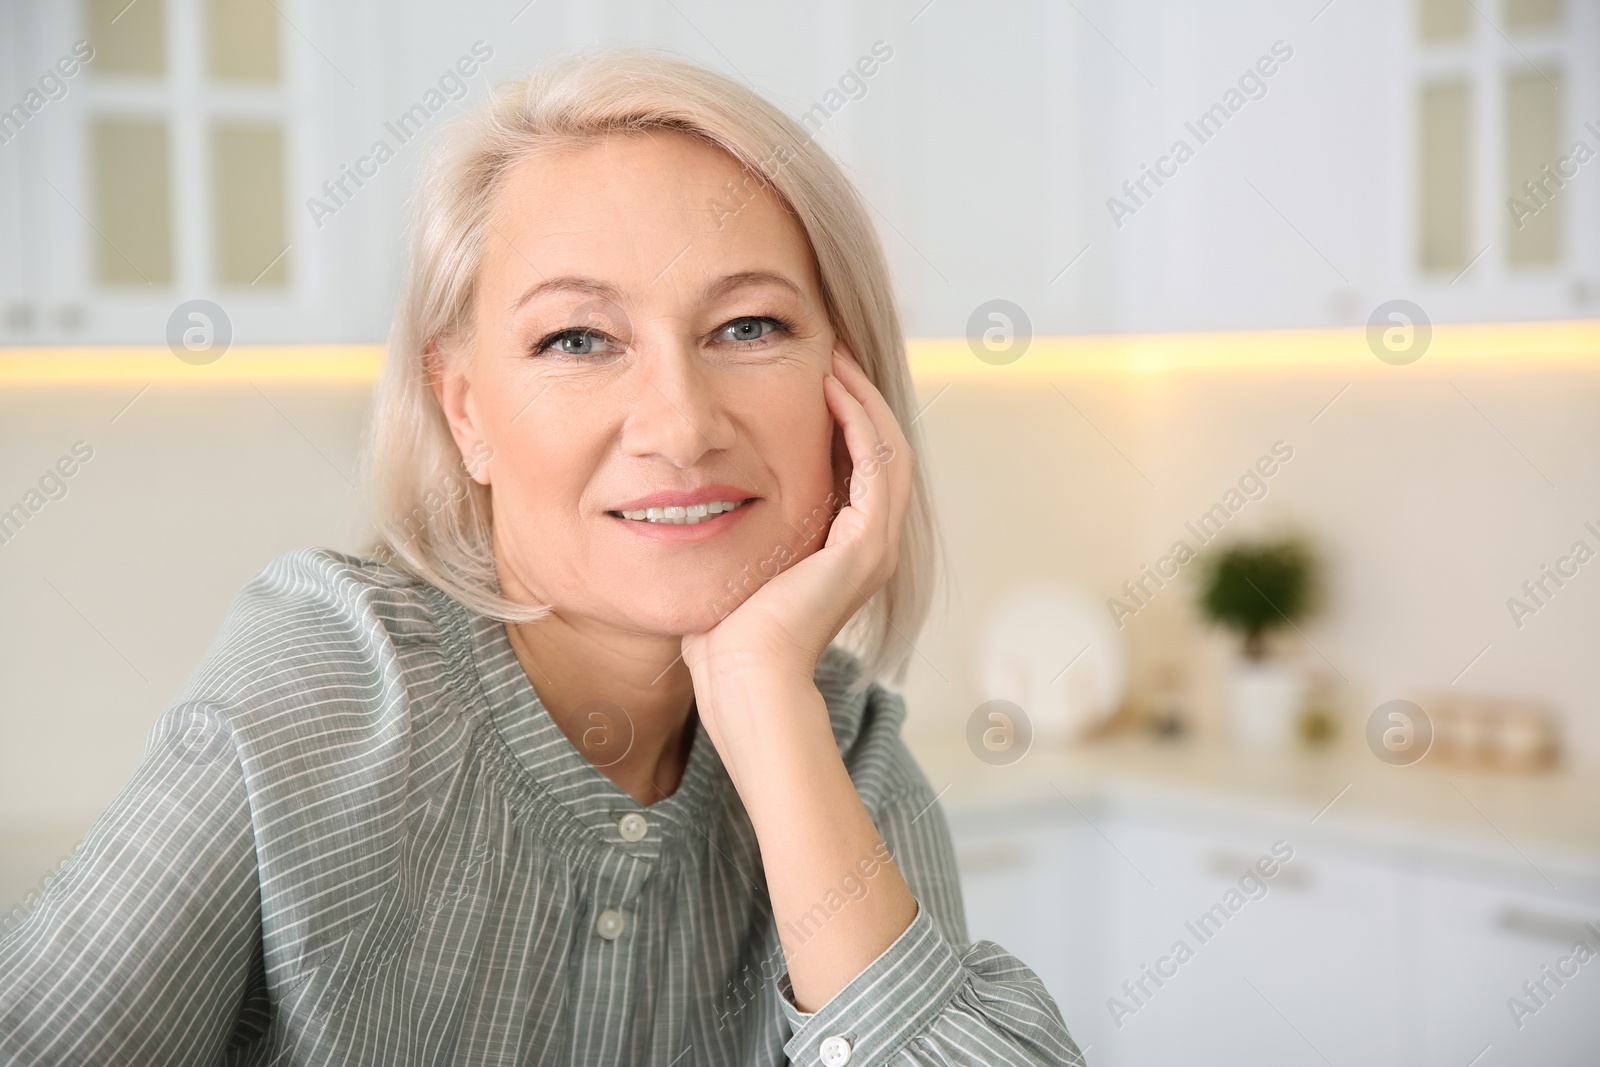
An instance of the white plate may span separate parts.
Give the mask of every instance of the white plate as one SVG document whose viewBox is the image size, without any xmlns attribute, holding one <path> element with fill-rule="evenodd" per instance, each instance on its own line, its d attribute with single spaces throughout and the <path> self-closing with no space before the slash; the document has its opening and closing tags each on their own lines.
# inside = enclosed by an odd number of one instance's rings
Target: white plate
<svg viewBox="0 0 1600 1067">
<path fill-rule="evenodd" d="M 1105 607 L 1074 587 L 1055 582 L 1038 582 L 1019 589 L 1002 599 L 991 613 L 978 640 L 977 672 L 983 700 L 1002 699 L 1015 702 L 1026 714 L 1038 744 L 1059 744 L 1078 740 L 1117 711 L 1127 683 L 1127 657 L 1122 635 L 1113 625 Z"/>
</svg>

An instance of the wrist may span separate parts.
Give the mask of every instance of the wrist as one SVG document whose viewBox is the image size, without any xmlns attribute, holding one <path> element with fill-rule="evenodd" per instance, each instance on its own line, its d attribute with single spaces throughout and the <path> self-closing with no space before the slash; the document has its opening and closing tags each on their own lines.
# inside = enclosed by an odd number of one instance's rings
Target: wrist
<svg viewBox="0 0 1600 1067">
<path fill-rule="evenodd" d="M 765 647 L 737 646 L 712 642 L 684 643 L 684 660 L 694 680 L 697 694 L 748 691 L 762 694 L 779 695 L 815 689 L 814 680 L 817 656 L 807 658 L 789 649 L 779 652 Z"/>
<path fill-rule="evenodd" d="M 802 803 L 805 790 L 844 771 L 826 702 L 814 683 L 808 680 L 804 685 L 739 681 L 719 687 L 703 699 L 698 686 L 695 700 L 708 731 L 752 818 L 767 810 L 793 810 L 792 804 Z"/>
</svg>

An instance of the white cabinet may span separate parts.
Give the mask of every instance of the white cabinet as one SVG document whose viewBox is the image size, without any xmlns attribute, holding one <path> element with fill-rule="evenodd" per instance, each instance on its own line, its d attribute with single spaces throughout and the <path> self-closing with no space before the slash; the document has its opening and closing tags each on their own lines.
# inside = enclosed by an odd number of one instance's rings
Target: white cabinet
<svg viewBox="0 0 1600 1067">
<path fill-rule="evenodd" d="M 1118 997 L 1121 1027 L 1106 1036 L 1104 1063 L 1173 1063 L 1280 1064 L 1332 1062 L 1376 1065 L 1397 1063 L 1393 1006 L 1398 996 L 1394 873 L 1354 860 L 1296 834 L 1193 819 L 1170 820 L 1148 813 L 1123 813 L 1106 821 L 1105 832 L 1156 884 L 1152 892 L 1121 894 L 1112 918 L 1106 997 Z"/>
<path fill-rule="evenodd" d="M 1584 928 L 1587 921 L 1600 928 L 1600 899 L 1544 885 L 1545 893 L 1491 882 L 1465 882 L 1424 872 L 1411 878 L 1406 891 L 1420 929 L 1420 996 L 1416 998 L 1419 1062 L 1429 1067 L 1466 1064 L 1488 1047 L 1483 1063 L 1537 1064 L 1541 1067 L 1590 1066 L 1600 1061 L 1600 955 L 1574 959 L 1574 944 L 1581 940 L 1592 950 L 1600 949 L 1600 933 Z"/>
<path fill-rule="evenodd" d="M 1059 1002 L 1091 996 L 1096 989 L 1094 964 L 1100 955 L 1098 925 L 1083 918 L 1099 911 L 1095 873 L 1082 859 L 1087 828 L 1073 826 L 1058 812 L 1047 808 L 1035 811 L 951 812 L 951 819 L 971 939 L 994 941 L 1033 969 Z"/>
<path fill-rule="evenodd" d="M 1580 965 L 1569 957 L 1579 936 L 1600 950 L 1600 932 L 1584 932 L 1583 919 L 1600 920 L 1600 896 L 1593 888 L 1537 891 L 1502 865 L 1424 859 L 1383 841 L 1236 810 L 1089 796 L 1003 811 L 950 813 L 973 937 L 998 941 L 1035 969 L 1055 997 L 1072 1031 L 1094 1067 L 1129 1065 L 1449 1065 L 1531 1064 L 1551 1067 L 1600 1061 L 1600 956 Z M 1506 1001 L 1544 979 L 1543 1005 L 1516 1025 Z M 1540 968 L 1570 971 L 1559 988 Z"/>
</svg>

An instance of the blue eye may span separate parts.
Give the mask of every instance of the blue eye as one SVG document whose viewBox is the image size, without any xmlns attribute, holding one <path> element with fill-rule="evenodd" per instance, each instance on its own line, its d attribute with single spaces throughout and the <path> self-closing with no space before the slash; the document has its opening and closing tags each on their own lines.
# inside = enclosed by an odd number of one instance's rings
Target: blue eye
<svg viewBox="0 0 1600 1067">
<path fill-rule="evenodd" d="M 532 347 L 531 354 L 538 357 L 547 354 L 557 359 L 594 360 L 612 357 L 626 349 L 626 344 L 618 348 L 610 337 L 601 331 L 584 327 L 571 327 L 547 335 Z M 717 330 L 721 338 L 735 347 L 757 347 L 773 332 L 793 333 L 794 324 L 772 316 L 744 316 L 730 321 Z"/>
<path fill-rule="evenodd" d="M 533 355 L 539 355 L 553 349 L 558 355 L 579 358 L 587 358 L 592 356 L 609 354 L 602 351 L 597 352 L 595 346 L 608 340 L 604 334 L 594 330 L 583 328 L 572 328 L 550 334 L 538 343 L 533 350 Z"/>
<path fill-rule="evenodd" d="M 732 331 L 734 335 L 727 338 L 737 344 L 747 344 L 759 341 L 769 333 L 778 330 L 792 332 L 791 324 L 770 316 L 748 316 L 733 320 L 722 328 L 723 332 Z M 766 331 L 761 328 L 764 323 L 772 328 Z"/>
</svg>

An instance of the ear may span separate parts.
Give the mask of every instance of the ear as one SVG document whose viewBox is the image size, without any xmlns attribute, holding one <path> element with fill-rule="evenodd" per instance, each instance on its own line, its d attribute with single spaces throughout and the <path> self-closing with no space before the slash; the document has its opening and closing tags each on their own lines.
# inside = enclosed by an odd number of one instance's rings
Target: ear
<svg viewBox="0 0 1600 1067">
<path fill-rule="evenodd" d="M 476 412 L 475 395 L 467 372 L 469 357 L 466 353 L 446 351 L 437 340 L 422 353 L 424 373 L 450 428 L 453 438 L 462 457 L 474 457 L 463 461 L 463 465 L 473 479 L 480 484 L 491 485 L 489 465 L 483 460 L 492 454 L 492 447 L 482 434 Z"/>
</svg>

